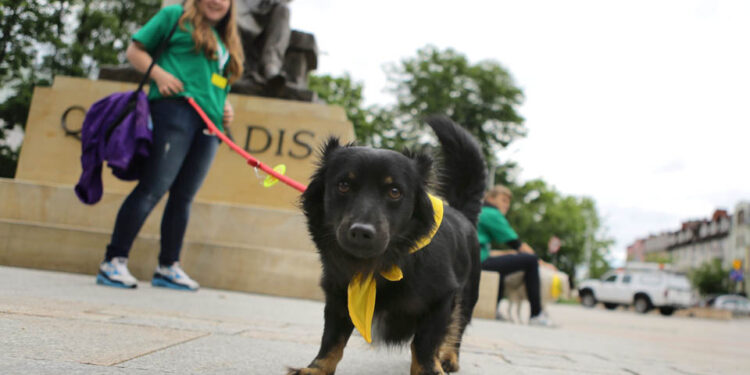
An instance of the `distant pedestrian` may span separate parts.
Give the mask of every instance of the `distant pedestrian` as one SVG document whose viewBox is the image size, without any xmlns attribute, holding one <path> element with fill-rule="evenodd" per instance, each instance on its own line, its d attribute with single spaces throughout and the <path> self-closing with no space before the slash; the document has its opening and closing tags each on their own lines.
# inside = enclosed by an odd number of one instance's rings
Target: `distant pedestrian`
<svg viewBox="0 0 750 375">
<path fill-rule="evenodd" d="M 153 276 L 152 285 L 176 289 L 197 290 L 200 286 L 181 269 L 179 259 L 192 202 L 210 168 L 219 143 L 217 138 L 204 132 L 205 127 L 202 120 L 184 98 L 192 96 L 220 129 L 233 120 L 233 109 L 226 99 L 231 83 L 241 76 L 244 59 L 233 9 L 234 0 L 187 0 L 184 5 L 172 5 L 163 8 L 136 33 L 126 53 L 128 60 L 138 71 L 145 72 L 152 61 L 152 55 L 177 22 L 178 26 L 150 74 L 152 81 L 149 97 L 153 127 L 153 147 L 142 178 L 121 206 L 104 260 L 99 267 L 97 284 L 134 289 L 138 283 L 127 268 L 128 255 L 134 240 L 150 212 L 168 190 L 169 196 L 161 222 L 161 248 L 158 266 Z"/>
</svg>

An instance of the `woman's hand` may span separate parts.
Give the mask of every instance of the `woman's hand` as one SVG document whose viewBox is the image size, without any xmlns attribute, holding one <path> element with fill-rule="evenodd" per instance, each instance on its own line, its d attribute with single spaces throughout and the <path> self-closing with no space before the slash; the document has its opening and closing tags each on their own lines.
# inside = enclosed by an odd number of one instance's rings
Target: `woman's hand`
<svg viewBox="0 0 750 375">
<path fill-rule="evenodd" d="M 182 82 L 171 74 L 163 69 L 156 63 L 150 73 L 151 78 L 156 82 L 159 92 L 164 96 L 171 96 L 184 90 Z M 153 61 L 151 57 L 140 42 L 135 41 L 128 46 L 126 52 L 126 56 L 129 62 L 140 72 L 145 73 Z"/>
<path fill-rule="evenodd" d="M 234 117 L 234 113 L 233 108 L 229 100 L 225 100 L 223 119 L 224 126 L 225 125 L 227 125 L 233 121 Z"/>
<path fill-rule="evenodd" d="M 518 253 L 514 250 L 490 250 L 490 256 L 495 257 L 496 257 L 507 255 L 516 254 Z"/>
<path fill-rule="evenodd" d="M 519 252 L 524 253 L 533 254 L 531 255 L 535 254 L 534 250 L 526 243 L 522 243 L 521 248 L 520 246 Z"/>
<path fill-rule="evenodd" d="M 180 80 L 175 77 L 170 73 L 164 70 L 157 66 L 155 66 L 151 74 L 157 85 L 159 91 L 161 95 L 165 97 L 174 95 L 179 93 L 184 90 L 183 84 Z"/>
</svg>

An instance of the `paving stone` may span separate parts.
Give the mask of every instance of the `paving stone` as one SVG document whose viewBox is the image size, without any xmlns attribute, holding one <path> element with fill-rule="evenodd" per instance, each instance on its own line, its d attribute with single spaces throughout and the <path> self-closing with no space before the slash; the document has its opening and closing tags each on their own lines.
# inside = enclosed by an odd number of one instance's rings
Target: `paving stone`
<svg viewBox="0 0 750 375">
<path fill-rule="evenodd" d="M 153 370 L 158 372 L 167 371 L 194 373 L 236 374 L 283 374 L 286 367 L 305 367 L 317 353 L 317 346 L 279 341 L 257 339 L 244 336 L 212 335 L 182 345 L 164 350 L 123 363 L 121 366 Z M 408 349 L 401 350 L 384 348 L 366 348 L 356 345 L 345 349 L 344 356 L 337 368 L 336 374 L 376 375 L 389 374 L 408 374 L 410 365 L 411 355 Z M 492 373 L 521 374 L 501 360 L 490 356 L 468 353 L 462 359 L 461 375 L 478 375 Z"/>
<path fill-rule="evenodd" d="M 38 359 L 18 358 L 5 355 L 0 355 L 0 374 L 12 375 L 16 374 L 23 375 L 31 374 L 38 375 L 80 375 L 90 374 L 111 375 L 129 374 L 138 375 L 149 375 L 156 373 L 149 370 L 133 368 L 125 368 L 117 366 L 105 366 L 48 360 Z"/>
<path fill-rule="evenodd" d="M 0 352 L 13 357 L 31 359 L 82 363 L 109 366 L 168 347 L 173 346 L 206 335 L 202 332 L 106 323 L 93 321 L 53 318 L 1 313 L 0 318 L 0 337 L 4 338 L 0 343 Z"/>
<path fill-rule="evenodd" d="M 93 277 L 4 267 L 0 268 L 0 374 L 28 373 L 53 374 L 174 374 L 178 373 L 259 374 L 284 374 L 286 366 L 300 367 L 309 363 L 317 353 L 323 328 L 323 304 L 318 302 L 203 289 L 196 293 L 184 293 L 154 288 L 143 282 L 135 292 L 95 286 Z M 586 309 L 579 306 L 551 305 L 547 308 L 557 328 L 541 328 L 474 318 L 468 329 L 462 347 L 460 375 L 511 374 L 664 374 L 671 375 L 750 374 L 750 318 L 721 321 L 681 317 L 665 318 L 655 314 L 641 315 L 622 310 Z M 409 349 L 385 348 L 369 345 L 355 331 L 336 374 L 408 374 L 411 357 Z"/>
</svg>

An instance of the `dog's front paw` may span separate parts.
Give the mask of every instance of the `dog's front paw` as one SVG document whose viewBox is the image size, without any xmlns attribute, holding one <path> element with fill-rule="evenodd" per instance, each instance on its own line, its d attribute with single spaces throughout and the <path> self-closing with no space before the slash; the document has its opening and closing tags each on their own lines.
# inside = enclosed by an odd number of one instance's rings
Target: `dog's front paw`
<svg viewBox="0 0 750 375">
<path fill-rule="evenodd" d="M 289 368 L 288 369 L 287 375 L 332 375 L 317 368 L 303 368 L 299 369 Z"/>
<path fill-rule="evenodd" d="M 411 367 L 410 375 L 444 375 L 446 374 L 443 369 L 437 357 L 435 357 L 434 362 L 432 368 L 424 367 L 415 361 L 412 362 Z"/>
<path fill-rule="evenodd" d="M 458 358 L 455 352 L 448 352 L 450 353 L 445 353 L 441 355 L 440 362 L 442 368 L 444 372 L 449 373 L 458 372 L 459 370 Z"/>
</svg>

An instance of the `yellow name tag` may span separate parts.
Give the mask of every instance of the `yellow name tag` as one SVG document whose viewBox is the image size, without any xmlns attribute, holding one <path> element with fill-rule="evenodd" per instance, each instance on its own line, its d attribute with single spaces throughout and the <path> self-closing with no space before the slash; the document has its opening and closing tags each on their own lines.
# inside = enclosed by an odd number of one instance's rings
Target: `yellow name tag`
<svg viewBox="0 0 750 375">
<path fill-rule="evenodd" d="M 211 79 L 212 84 L 222 89 L 225 89 L 228 81 L 227 78 L 224 77 L 215 73 L 213 73 Z"/>
</svg>

